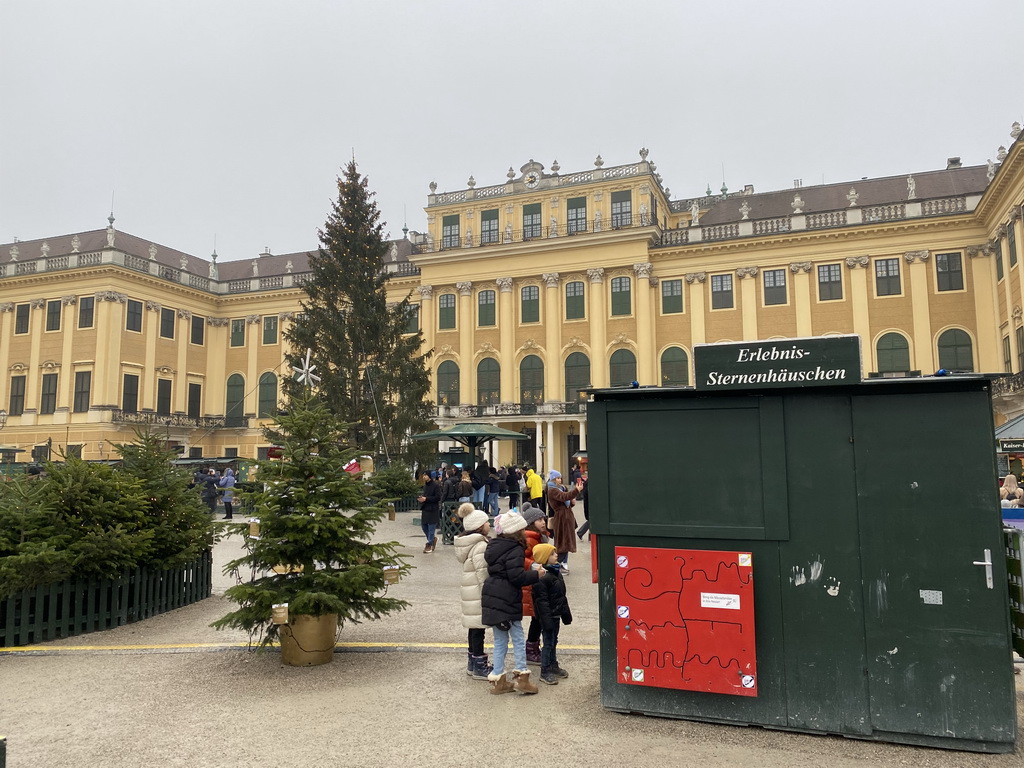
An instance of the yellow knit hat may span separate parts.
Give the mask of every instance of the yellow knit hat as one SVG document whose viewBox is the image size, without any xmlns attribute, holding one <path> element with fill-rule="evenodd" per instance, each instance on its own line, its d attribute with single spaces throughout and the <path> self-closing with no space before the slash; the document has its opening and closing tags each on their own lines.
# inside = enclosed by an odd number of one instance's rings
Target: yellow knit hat
<svg viewBox="0 0 1024 768">
<path fill-rule="evenodd" d="M 534 546 L 532 554 L 534 562 L 542 565 L 546 565 L 552 554 L 556 551 L 553 545 L 546 543 L 542 543 Z"/>
</svg>

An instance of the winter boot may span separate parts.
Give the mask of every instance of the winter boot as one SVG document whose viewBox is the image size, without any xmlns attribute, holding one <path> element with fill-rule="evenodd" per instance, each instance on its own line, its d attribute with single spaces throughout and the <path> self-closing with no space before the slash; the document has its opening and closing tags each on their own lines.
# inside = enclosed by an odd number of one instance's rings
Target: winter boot
<svg viewBox="0 0 1024 768">
<path fill-rule="evenodd" d="M 471 675 L 473 679 L 480 680 L 487 680 L 489 674 L 494 670 L 488 663 L 488 657 L 485 655 L 471 657 L 472 671 L 466 673 Z"/>
<path fill-rule="evenodd" d="M 530 682 L 530 671 L 514 671 L 514 689 L 521 694 L 536 694 L 539 690 L 536 685 Z"/>
<path fill-rule="evenodd" d="M 527 641 L 525 645 L 526 647 L 526 655 L 527 663 L 537 665 L 541 664 L 541 656 L 540 641 L 534 642 Z"/>
<path fill-rule="evenodd" d="M 552 672 L 550 668 L 542 667 L 540 674 L 540 681 L 549 685 L 554 685 L 558 684 L 558 680 Z"/>
<path fill-rule="evenodd" d="M 429 546 L 429 552 L 434 552 L 436 545 L 437 541 L 437 537 L 436 536 L 430 541 Z"/>
<path fill-rule="evenodd" d="M 569 673 L 563 668 L 562 669 L 556 661 L 551 667 L 550 671 L 555 677 L 559 678 L 564 679 L 569 677 Z"/>
<path fill-rule="evenodd" d="M 467 668 L 466 672 L 467 676 L 473 676 L 475 671 L 476 665 L 475 661 L 476 657 L 470 653 L 467 653 Z"/>
<path fill-rule="evenodd" d="M 491 682 L 490 694 L 499 695 L 505 693 L 512 692 L 515 688 L 505 672 L 499 675 L 492 673 L 486 678 Z"/>
</svg>

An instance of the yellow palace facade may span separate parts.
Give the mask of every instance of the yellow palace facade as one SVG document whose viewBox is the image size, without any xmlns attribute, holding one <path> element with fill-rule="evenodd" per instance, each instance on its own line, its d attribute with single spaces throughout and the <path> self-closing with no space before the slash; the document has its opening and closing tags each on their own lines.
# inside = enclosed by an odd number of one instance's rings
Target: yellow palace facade
<svg viewBox="0 0 1024 768">
<path fill-rule="evenodd" d="M 410 319 L 429 351 L 437 423 L 483 420 L 525 433 L 527 441 L 496 444 L 491 460 L 567 470 L 575 452 L 586 447 L 586 387 L 692 385 L 692 351 L 696 343 L 849 334 L 861 336 L 864 376 L 931 375 L 938 370 L 1012 373 L 993 386 L 998 421 L 1024 413 L 1024 266 L 1020 264 L 1021 206 L 1024 201 L 1024 146 L 1016 123 L 1004 149 L 987 165 L 964 167 L 953 157 L 941 169 L 762 193 L 749 188 L 674 200 L 644 148 L 634 162 L 607 167 L 599 156 L 591 169 L 565 174 L 531 160 L 497 184 L 441 192 L 431 183 L 424 231 L 393 242 L 383 268 L 393 274 L 389 289 L 396 300 L 410 294 L 416 311 Z M 189 456 L 264 456 L 267 446 L 259 428 L 274 410 L 283 368 L 282 332 L 298 308 L 308 264 L 306 254 L 270 255 L 218 264 L 115 230 L 112 220 L 106 229 L 0 246 L 0 403 L 7 412 L 0 447 L 23 461 L 63 446 L 91 460 L 110 457 L 109 440 L 128 440 L 134 424 L 151 423 Z"/>
</svg>

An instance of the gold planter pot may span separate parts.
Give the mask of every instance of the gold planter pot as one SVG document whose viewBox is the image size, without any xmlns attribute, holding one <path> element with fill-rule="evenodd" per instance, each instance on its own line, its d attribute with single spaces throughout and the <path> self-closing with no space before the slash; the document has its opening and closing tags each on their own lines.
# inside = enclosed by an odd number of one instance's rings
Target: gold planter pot
<svg viewBox="0 0 1024 768">
<path fill-rule="evenodd" d="M 330 663 L 333 659 L 337 636 L 338 618 L 337 614 L 327 614 L 322 616 L 300 615 L 291 616 L 289 623 L 280 627 L 281 657 L 284 664 L 292 666 L 311 666 Z"/>
</svg>

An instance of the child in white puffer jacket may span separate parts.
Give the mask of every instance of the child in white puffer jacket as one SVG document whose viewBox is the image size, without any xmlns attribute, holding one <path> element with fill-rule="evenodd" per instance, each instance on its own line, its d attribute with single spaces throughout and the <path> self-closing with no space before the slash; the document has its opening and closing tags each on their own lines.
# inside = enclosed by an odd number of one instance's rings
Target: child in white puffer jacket
<svg viewBox="0 0 1024 768">
<path fill-rule="evenodd" d="M 466 502 L 457 511 L 463 522 L 464 533 L 455 538 L 455 549 L 457 557 L 463 565 L 461 581 L 461 598 L 464 626 L 468 628 L 468 651 L 467 674 L 477 680 L 487 680 L 491 670 L 484 649 L 485 629 L 482 620 L 481 595 L 483 583 L 487 577 L 487 565 L 484 558 L 490 528 L 489 519 L 486 513 L 473 507 L 472 503 Z"/>
</svg>

